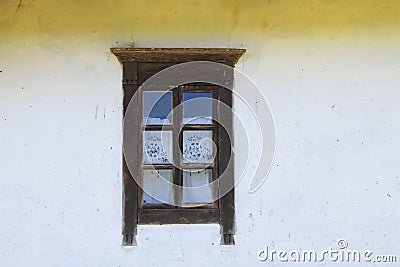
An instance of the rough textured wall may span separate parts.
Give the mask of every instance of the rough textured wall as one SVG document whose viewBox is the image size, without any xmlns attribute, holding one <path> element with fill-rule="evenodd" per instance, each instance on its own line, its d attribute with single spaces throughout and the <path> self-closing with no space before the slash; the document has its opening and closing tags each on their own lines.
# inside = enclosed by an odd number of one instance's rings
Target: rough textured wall
<svg viewBox="0 0 400 267">
<path fill-rule="evenodd" d="M 2 34 L 10 37 L 25 39 L 29 37 L 36 41 L 57 42 L 57 37 L 66 38 L 74 37 L 76 41 L 84 41 L 95 40 L 102 36 L 120 41 L 136 41 L 140 44 L 144 43 L 143 37 L 152 41 L 167 38 L 168 42 L 174 39 L 182 40 L 193 38 L 197 41 L 204 42 L 204 34 L 209 38 L 217 38 L 221 41 L 228 42 L 232 39 L 243 41 L 243 36 L 265 35 L 278 37 L 282 36 L 323 35 L 338 34 L 352 36 L 355 30 L 358 34 L 367 34 L 374 30 L 385 31 L 399 29 L 398 17 L 400 10 L 400 2 L 393 0 L 376 1 L 370 0 L 349 0 L 325 1 L 319 0 L 305 1 L 301 0 L 287 1 L 282 0 L 246 1 L 180 1 L 164 0 L 155 2 L 145 1 L 103 0 L 94 2 L 85 0 L 81 1 L 22 0 L 18 1 L 5 0 L 1 2 L 0 29 Z"/>
<path fill-rule="evenodd" d="M 49 1 L 7 1 L 0 2 L 0 180 L 0 266 L 83 266 L 244 265 L 287 266 L 279 263 L 259 263 L 256 252 L 266 245 L 274 249 L 325 249 L 336 246 L 338 238 L 345 238 L 352 249 L 369 249 L 378 254 L 394 254 L 399 252 L 399 222 L 400 174 L 397 161 L 400 148 L 399 102 L 400 40 L 400 1 L 276 1 Z M 133 41 L 136 46 L 177 47 L 243 47 L 248 51 L 236 67 L 257 83 L 269 101 L 276 121 L 277 133 L 276 159 L 269 178 L 260 191 L 251 195 L 247 193 L 248 179 L 237 187 L 237 246 L 220 248 L 218 226 L 181 226 L 139 227 L 138 247 L 127 249 L 121 247 L 121 113 L 122 106 L 121 67 L 109 51 L 109 47 L 130 45 Z M 344 266 L 340 263 L 326 262 L 320 266 Z M 371 262 L 368 266 L 386 266 Z M 311 266 L 308 262 L 296 266 Z M 255 95 L 252 105 L 258 104 Z"/>
</svg>

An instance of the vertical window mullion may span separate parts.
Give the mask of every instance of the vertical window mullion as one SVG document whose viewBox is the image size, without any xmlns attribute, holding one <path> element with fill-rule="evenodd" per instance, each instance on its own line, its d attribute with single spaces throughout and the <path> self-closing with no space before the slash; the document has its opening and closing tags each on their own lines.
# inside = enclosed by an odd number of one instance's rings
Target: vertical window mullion
<svg viewBox="0 0 400 267">
<path fill-rule="evenodd" d="M 212 178 L 213 182 L 216 181 L 218 179 L 219 175 L 219 163 L 219 149 L 218 142 L 219 136 L 218 132 L 219 112 L 218 113 L 219 104 L 218 106 L 219 91 L 217 87 L 214 87 L 212 93 L 212 123 L 213 127 L 212 138 L 215 145 L 215 150 L 216 148 L 215 154 L 214 152 L 215 157 L 213 161 L 213 165 Z M 218 208 L 219 206 L 219 197 L 218 182 L 214 183 L 213 183 L 212 190 L 212 195 L 213 199 L 215 199 L 214 203 Z"/>
<path fill-rule="evenodd" d="M 142 168 L 143 158 L 144 145 L 143 138 L 144 131 L 143 122 L 143 90 L 139 89 L 137 93 L 138 95 L 137 99 L 138 103 L 137 116 L 138 122 L 138 126 L 139 126 L 137 130 L 138 132 L 137 138 L 138 142 L 137 160 L 138 172 L 138 177 L 139 185 L 143 185 L 138 187 L 138 204 L 139 208 L 141 208 L 143 201 L 143 197 L 144 193 L 142 188 L 144 183 L 143 178 L 143 172 Z"/>
<path fill-rule="evenodd" d="M 180 207 L 182 203 L 182 190 L 183 180 L 182 167 L 181 148 L 180 150 L 182 140 L 180 131 L 182 127 L 182 105 L 180 105 L 182 102 L 182 89 L 179 87 L 173 89 L 173 160 L 175 165 L 173 179 L 173 184 L 178 185 L 177 190 L 173 190 L 172 193 L 173 204 Z"/>
</svg>

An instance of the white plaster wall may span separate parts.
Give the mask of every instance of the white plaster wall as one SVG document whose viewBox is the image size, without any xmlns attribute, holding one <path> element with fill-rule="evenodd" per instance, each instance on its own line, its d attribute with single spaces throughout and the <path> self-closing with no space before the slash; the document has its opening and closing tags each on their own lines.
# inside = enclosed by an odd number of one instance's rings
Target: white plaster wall
<svg viewBox="0 0 400 267">
<path fill-rule="evenodd" d="M 155 39 L 136 39 L 137 46 L 185 46 L 244 47 L 249 51 L 238 65 L 238 69 L 248 75 L 261 87 L 271 106 L 275 118 L 277 135 L 276 158 L 268 179 L 259 191 L 253 194 L 247 192 L 249 177 L 236 188 L 237 233 L 235 246 L 219 246 L 219 227 L 196 225 L 138 227 L 138 247 L 126 248 L 121 247 L 121 128 L 122 114 L 121 66 L 108 49 L 116 44 L 112 38 L 77 44 L 66 38 L 53 43 L 49 41 L 2 42 L 0 52 L 0 213 L 0 266 L 254 266 L 287 266 L 287 263 L 257 261 L 257 252 L 266 245 L 273 249 L 314 249 L 318 251 L 335 246 L 338 238 L 346 238 L 351 249 L 370 250 L 377 254 L 396 254 L 400 261 L 399 228 L 400 173 L 398 165 L 400 145 L 399 101 L 400 67 L 400 52 L 399 39 L 378 32 L 367 36 L 350 38 L 314 37 L 308 39 L 298 36 L 254 36 L 238 41 L 221 42 L 216 39 L 162 41 Z M 317 266 L 347 266 L 342 263 L 324 262 Z M 311 266 L 311 263 L 298 263 L 294 266 Z M 386 266 L 372 263 L 364 266 Z"/>
</svg>

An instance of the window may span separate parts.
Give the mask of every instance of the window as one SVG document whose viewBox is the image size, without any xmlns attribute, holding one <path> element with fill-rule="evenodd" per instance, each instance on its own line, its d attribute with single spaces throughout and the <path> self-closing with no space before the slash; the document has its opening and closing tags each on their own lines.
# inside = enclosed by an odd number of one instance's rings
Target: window
<svg viewBox="0 0 400 267">
<path fill-rule="evenodd" d="M 124 127 L 124 144 L 127 138 L 132 138 L 132 145 L 125 149 L 123 157 L 123 210 L 124 214 L 123 245 L 136 245 L 137 224 L 198 224 L 215 223 L 221 226 L 221 244 L 230 245 L 234 244 L 235 225 L 234 216 L 234 182 L 233 163 L 228 161 L 233 157 L 232 144 L 232 112 L 220 112 L 223 105 L 232 107 L 233 72 L 220 72 L 216 69 L 206 73 L 220 77 L 221 83 L 191 82 L 173 86 L 169 83 L 165 86 L 144 86 L 149 78 L 160 71 L 181 63 L 199 61 L 206 61 L 222 63 L 232 67 L 246 50 L 238 49 L 186 49 L 112 48 L 111 50 L 123 65 L 123 78 L 122 82 L 124 93 L 123 107 L 125 120 Z M 231 190 L 222 193 L 219 178 L 222 173 L 228 178 L 223 183 L 231 185 Z M 129 105 L 133 105 L 135 111 L 132 119 L 127 120 Z M 126 152 L 133 156 L 128 160 Z M 194 71 L 201 72 L 201 68 Z"/>
</svg>

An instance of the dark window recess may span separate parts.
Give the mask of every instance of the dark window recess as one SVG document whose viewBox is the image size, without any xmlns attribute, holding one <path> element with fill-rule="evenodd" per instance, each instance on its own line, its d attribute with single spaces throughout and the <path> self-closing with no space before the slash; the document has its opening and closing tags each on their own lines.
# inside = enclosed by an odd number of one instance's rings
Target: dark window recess
<svg viewBox="0 0 400 267">
<path fill-rule="evenodd" d="M 123 65 L 123 75 L 122 84 L 124 93 L 123 104 L 124 117 L 130 101 L 135 93 L 139 94 L 138 103 L 133 103 L 139 107 L 137 117 L 132 123 L 130 134 L 137 140 L 134 146 L 138 148 L 133 152 L 135 168 L 130 173 L 123 154 L 123 245 L 136 245 L 137 225 L 188 224 L 221 224 L 221 245 L 233 245 L 235 232 L 234 169 L 229 160 L 234 153 L 231 149 L 232 125 L 232 113 L 219 114 L 219 102 L 232 108 L 232 95 L 233 73 L 221 77 L 221 82 L 232 85 L 227 88 L 205 83 L 185 84 L 166 91 L 146 90 L 140 87 L 146 80 L 159 71 L 179 63 L 195 61 L 211 61 L 225 64 L 233 67 L 245 50 L 241 49 L 213 49 L 179 48 L 151 49 L 147 48 L 112 48 L 111 50 Z M 232 189 L 222 197 L 218 197 L 220 193 L 218 185 L 210 186 L 209 182 L 216 180 L 222 172 L 229 180 L 224 180 L 225 186 L 230 185 Z M 142 182 L 145 188 L 150 188 L 166 201 L 156 199 L 142 190 L 133 177 Z M 177 191 L 160 182 L 160 176 L 174 184 L 182 186 Z M 163 145 L 159 143 L 163 123 Z M 191 191 L 191 187 L 203 186 L 201 190 Z M 181 104 L 183 108 L 173 109 Z M 216 104 L 212 99 L 218 100 Z M 224 126 L 217 122 L 223 122 Z"/>
</svg>

